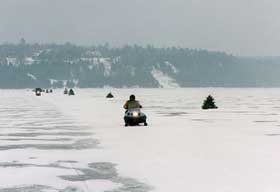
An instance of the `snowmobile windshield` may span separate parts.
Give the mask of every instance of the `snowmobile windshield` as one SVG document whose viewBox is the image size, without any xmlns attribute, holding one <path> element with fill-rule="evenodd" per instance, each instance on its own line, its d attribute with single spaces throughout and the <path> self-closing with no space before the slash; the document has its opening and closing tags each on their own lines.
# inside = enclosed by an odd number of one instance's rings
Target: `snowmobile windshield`
<svg viewBox="0 0 280 192">
<path fill-rule="evenodd" d="M 135 112 L 140 112 L 140 108 L 134 108 L 132 109 L 128 109 L 127 111 L 132 113 Z"/>
</svg>

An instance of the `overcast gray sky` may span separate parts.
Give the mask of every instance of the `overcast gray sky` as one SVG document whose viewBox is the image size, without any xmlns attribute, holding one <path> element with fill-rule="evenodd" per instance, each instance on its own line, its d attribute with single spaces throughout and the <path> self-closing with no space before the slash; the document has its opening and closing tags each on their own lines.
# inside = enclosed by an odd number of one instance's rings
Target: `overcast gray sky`
<svg viewBox="0 0 280 192">
<path fill-rule="evenodd" d="M 237 55 L 250 56 L 280 56 L 280 0 L 0 0 L 0 43 L 5 42 L 18 42 L 21 37 L 25 38 L 27 42 L 51 42 L 62 43 L 68 41 L 79 44 L 92 44 L 108 42 L 112 45 L 117 46 L 121 46 L 125 44 L 153 44 L 157 46 L 178 46 L 192 48 L 201 48 L 224 51 Z"/>
</svg>

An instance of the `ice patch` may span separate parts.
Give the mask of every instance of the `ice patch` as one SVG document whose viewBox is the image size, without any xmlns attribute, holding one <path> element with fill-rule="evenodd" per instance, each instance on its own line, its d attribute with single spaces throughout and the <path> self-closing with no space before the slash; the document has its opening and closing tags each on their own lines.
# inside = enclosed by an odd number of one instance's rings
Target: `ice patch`
<svg viewBox="0 0 280 192">
<path fill-rule="evenodd" d="M 98 140 L 93 138 L 94 134 L 93 130 L 98 128 L 98 126 L 89 126 L 75 119 L 72 115 L 68 116 L 60 111 L 57 107 L 47 100 L 53 98 L 63 98 L 63 101 L 73 98 L 64 97 L 62 94 L 55 92 L 54 94 L 39 98 L 34 96 L 31 91 L 22 90 L 20 91 L 0 91 L 0 117 L 1 121 L 0 128 L 1 132 L 0 137 L 0 192 L 85 192 L 89 191 L 104 192 L 147 192 L 151 190 L 151 187 L 133 178 L 120 176 L 115 164 L 104 160 L 106 156 L 107 149 L 103 147 L 97 147 L 100 145 Z"/>
</svg>

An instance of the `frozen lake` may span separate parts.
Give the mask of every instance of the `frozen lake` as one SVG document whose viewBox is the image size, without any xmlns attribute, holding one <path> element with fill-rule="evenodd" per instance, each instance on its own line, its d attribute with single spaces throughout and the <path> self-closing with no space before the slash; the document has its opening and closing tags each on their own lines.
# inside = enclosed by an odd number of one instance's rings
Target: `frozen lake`
<svg viewBox="0 0 280 192">
<path fill-rule="evenodd" d="M 40 97 L 36 97 L 33 92 L 26 90 L 0 90 L 0 192 L 103 192 L 171 192 L 175 191 L 208 192 L 278 192 L 280 188 L 280 155 L 278 151 L 280 144 L 280 89 L 242 89 L 203 88 L 199 89 L 112 89 L 115 99 L 104 99 L 109 89 L 76 89 L 76 96 L 66 96 L 62 94 L 63 90 L 56 90 L 51 94 L 44 94 Z M 143 110 L 148 116 L 149 127 L 124 127 L 122 105 L 132 92 L 143 106 Z M 208 93 L 213 96 L 219 109 L 205 111 L 200 108 Z"/>
</svg>

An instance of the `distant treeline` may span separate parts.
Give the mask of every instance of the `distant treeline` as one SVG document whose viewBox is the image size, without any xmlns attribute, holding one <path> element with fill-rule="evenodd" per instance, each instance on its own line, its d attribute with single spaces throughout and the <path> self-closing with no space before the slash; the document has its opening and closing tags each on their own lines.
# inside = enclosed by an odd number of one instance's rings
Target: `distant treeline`
<svg viewBox="0 0 280 192">
<path fill-rule="evenodd" d="M 280 87 L 280 58 L 246 58 L 229 55 L 225 53 L 175 47 L 165 48 L 157 48 L 149 45 L 144 47 L 136 45 L 118 48 L 110 47 L 108 44 L 88 47 L 75 45 L 68 43 L 62 45 L 52 44 L 28 44 L 22 39 L 19 44 L 4 44 L 0 45 L 0 88 L 16 88 L 51 87 L 55 88 L 70 87 L 82 87 L 80 88 L 109 86 L 116 87 L 158 87 L 162 85 L 160 78 L 156 78 L 154 74 L 156 72 L 172 80 L 181 87 Z"/>
</svg>

